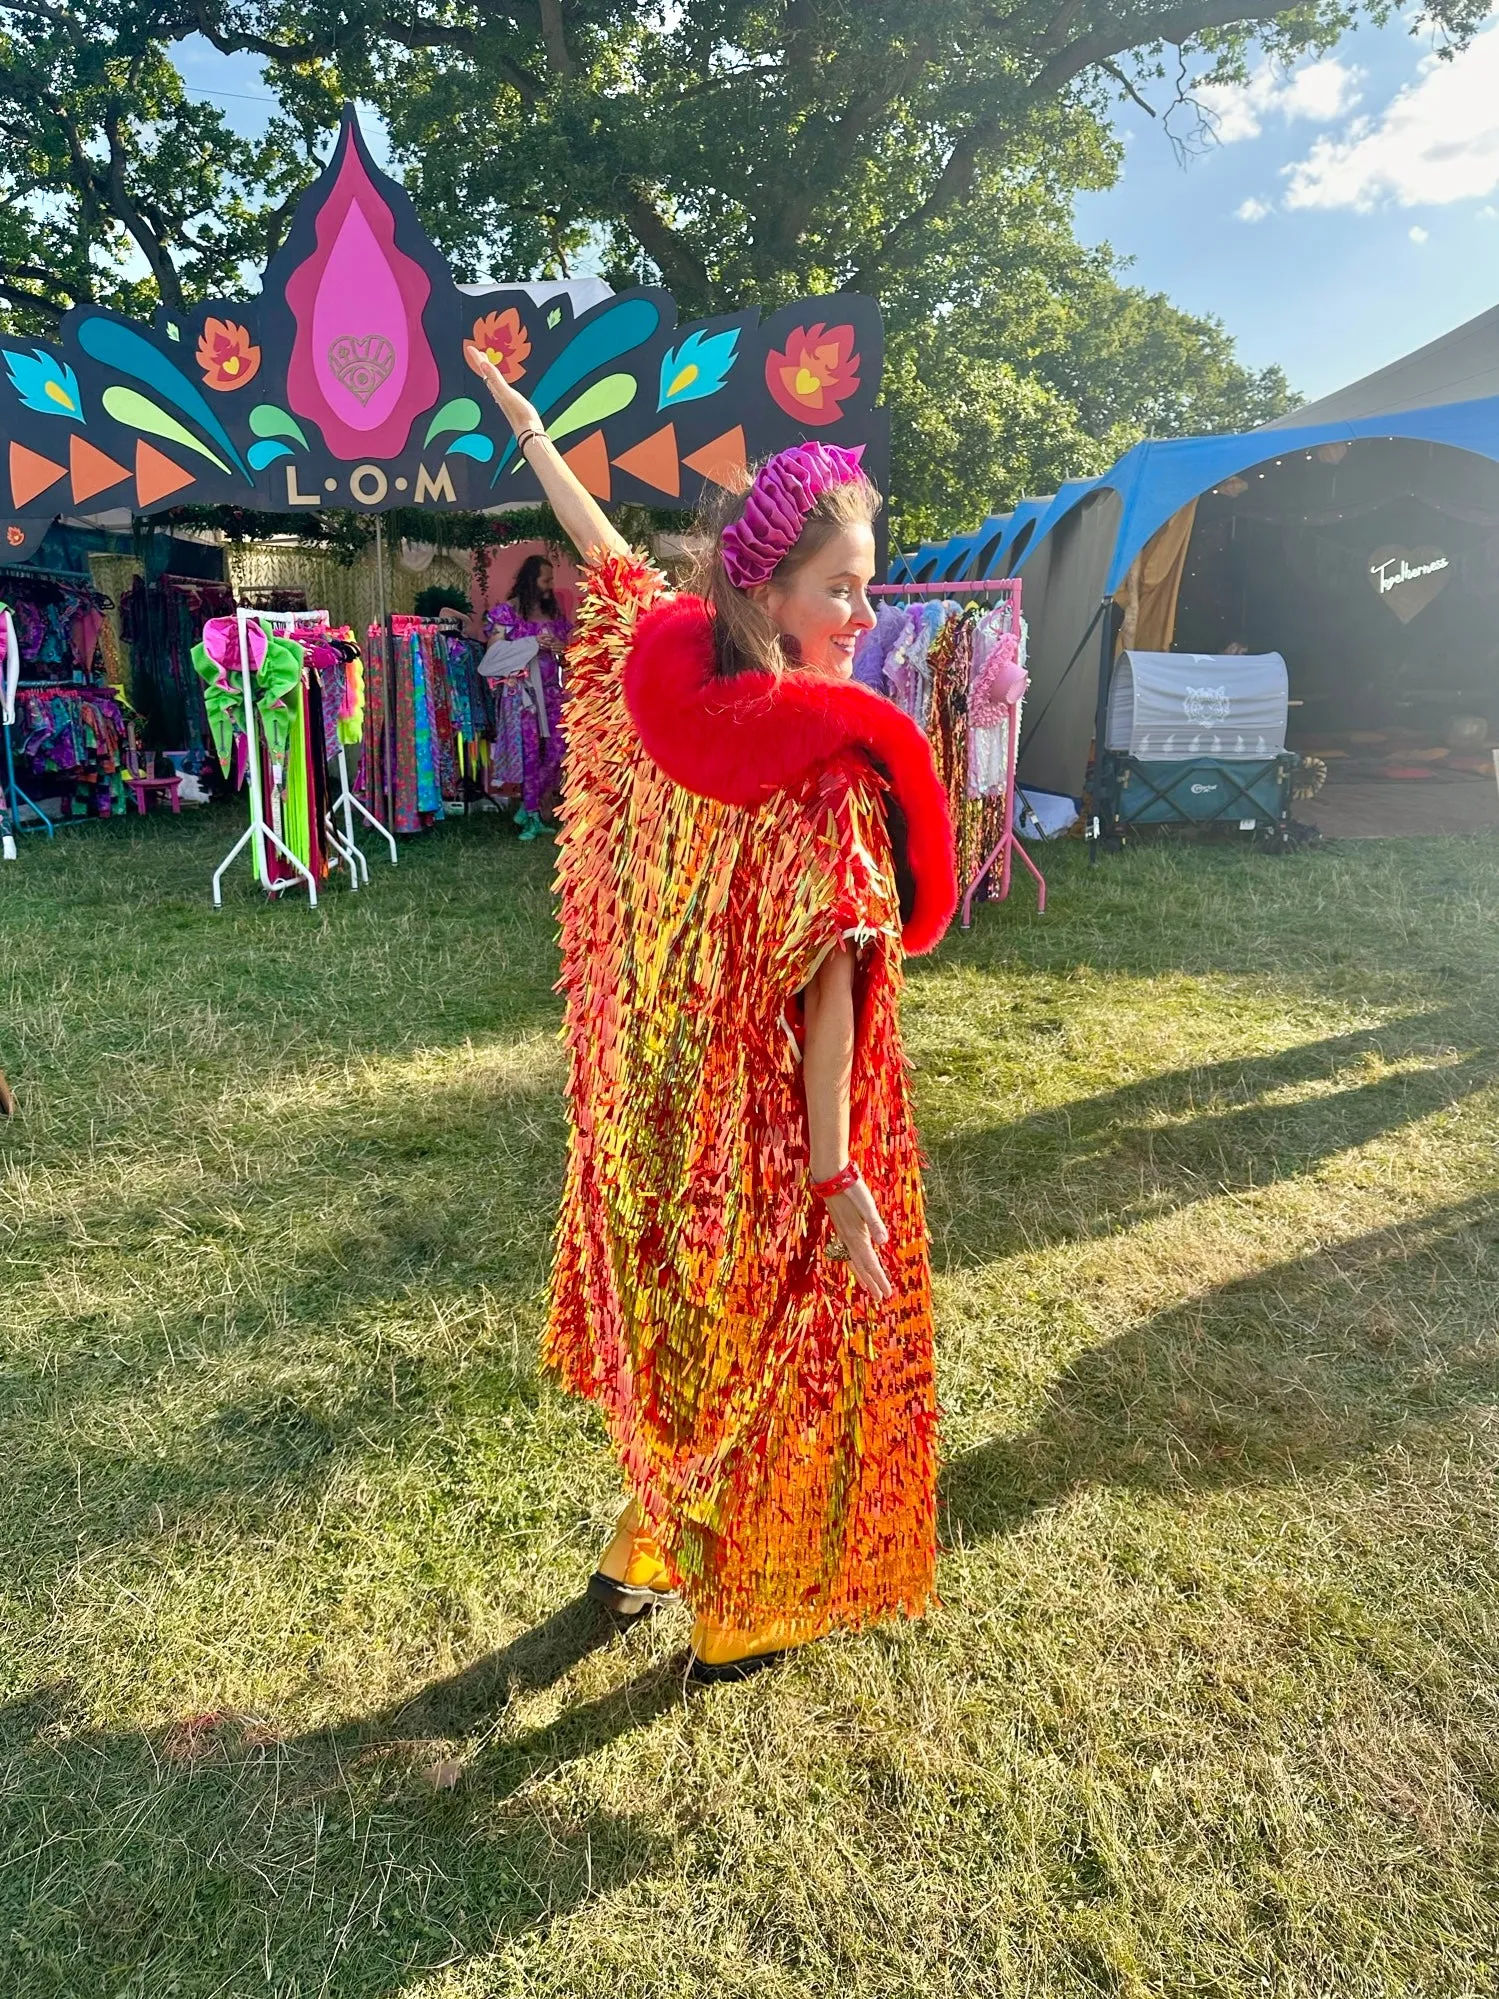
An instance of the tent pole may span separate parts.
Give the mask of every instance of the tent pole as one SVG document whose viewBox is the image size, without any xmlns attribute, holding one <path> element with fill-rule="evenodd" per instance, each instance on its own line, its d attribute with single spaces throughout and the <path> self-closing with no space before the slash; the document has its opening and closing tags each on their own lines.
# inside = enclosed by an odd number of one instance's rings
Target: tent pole
<svg viewBox="0 0 1499 1999">
<path fill-rule="evenodd" d="M 1092 837 L 1090 843 L 1090 859 L 1096 863 L 1101 843 L 1101 792 L 1102 764 L 1107 727 L 1108 697 L 1112 670 L 1116 607 L 1112 598 L 1105 595 L 1100 608 L 1101 627 L 1098 690 L 1095 714 L 1092 802 Z"/>
</svg>

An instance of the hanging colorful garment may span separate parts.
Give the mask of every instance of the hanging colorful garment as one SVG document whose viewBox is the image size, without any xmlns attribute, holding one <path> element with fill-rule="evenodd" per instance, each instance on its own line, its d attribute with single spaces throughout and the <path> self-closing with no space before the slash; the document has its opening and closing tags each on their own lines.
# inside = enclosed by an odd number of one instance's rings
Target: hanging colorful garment
<svg viewBox="0 0 1499 1999">
<path fill-rule="evenodd" d="M 506 705 L 506 777 L 492 777 L 492 783 L 520 784 L 523 809 L 534 813 L 561 786 L 564 755 L 563 711 L 564 693 L 562 664 L 572 627 L 567 617 L 526 618 L 515 604 L 507 602 L 494 607 L 485 619 L 490 641 L 535 638 L 538 652 L 523 675 L 500 682 L 502 704 Z M 513 757 L 508 754 L 512 730 L 515 749 Z"/>
<path fill-rule="evenodd" d="M 599 1402 L 628 1482 L 695 1612 L 733 1630 L 781 1619 L 796 1639 L 924 1608 L 934 1583 L 936 1414 L 928 1259 L 916 1136 L 897 1021 L 903 949 L 930 949 L 955 906 L 950 829 L 926 742 L 889 702 L 865 688 L 808 674 L 715 676 L 710 614 L 697 598 L 659 600 L 662 580 L 639 560 L 608 557 L 590 570 L 569 665 L 569 777 L 559 864 L 571 1136 L 544 1356 L 567 1387 Z M 809 1190 L 807 1122 L 797 1043 L 801 991 L 840 939 L 855 951 L 857 1024 L 851 1147 L 891 1235 L 882 1255 L 895 1295 L 880 1307 L 827 1252 L 831 1224 Z"/>
<path fill-rule="evenodd" d="M 44 777 L 67 780 L 62 788 L 77 815 L 92 807 L 102 817 L 124 811 L 124 789 L 121 775 L 128 749 L 129 710 L 113 690 L 86 686 L 22 687 L 17 690 L 13 744 L 23 788 L 45 790 Z"/>
</svg>

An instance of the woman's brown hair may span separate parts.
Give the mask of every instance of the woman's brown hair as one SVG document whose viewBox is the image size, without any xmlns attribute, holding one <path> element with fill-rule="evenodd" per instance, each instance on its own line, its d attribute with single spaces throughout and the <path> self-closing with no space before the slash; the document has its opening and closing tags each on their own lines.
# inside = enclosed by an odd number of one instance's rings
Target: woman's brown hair
<svg viewBox="0 0 1499 1999">
<path fill-rule="evenodd" d="M 706 601 L 711 609 L 717 672 L 725 677 L 748 671 L 783 672 L 791 662 L 781 634 L 765 607 L 730 581 L 722 559 L 723 530 L 742 516 L 759 465 L 749 470 L 740 491 L 707 498 L 698 514 L 693 537 L 699 552 L 689 587 Z M 880 493 L 864 475 L 850 482 L 829 488 L 816 499 L 798 539 L 773 572 L 772 580 L 784 584 L 837 533 L 851 526 L 872 525 L 882 503 Z"/>
</svg>

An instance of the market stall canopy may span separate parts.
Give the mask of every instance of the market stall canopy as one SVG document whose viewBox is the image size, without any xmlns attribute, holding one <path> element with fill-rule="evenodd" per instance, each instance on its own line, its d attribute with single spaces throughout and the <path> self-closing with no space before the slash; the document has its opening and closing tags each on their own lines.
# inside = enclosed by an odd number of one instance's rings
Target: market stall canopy
<svg viewBox="0 0 1499 1999">
<path fill-rule="evenodd" d="M 459 286 L 425 233 L 405 192 L 374 165 L 351 110 L 346 110 L 331 162 L 302 199 L 256 300 L 208 303 L 182 318 L 160 312 L 150 327 L 90 305 L 70 310 L 55 345 L 0 339 L 0 563 L 23 561 L 58 515 L 124 507 L 143 516 L 192 502 L 290 513 L 329 505 L 368 512 L 408 506 L 489 511 L 537 501 L 540 489 L 463 350 L 472 341 L 535 405 L 583 484 L 600 500 L 690 508 L 707 484 L 736 487 L 748 462 L 809 437 L 863 448 L 875 483 L 888 485 L 889 418 L 874 406 L 882 375 L 883 332 L 876 302 L 850 293 L 793 302 L 763 320 L 751 309 L 680 327 L 670 294 L 649 286 L 614 295 L 597 280 L 581 298 L 573 286 Z"/>
<path fill-rule="evenodd" d="M 1118 493 L 1122 503 L 1120 529 L 1107 580 L 1108 592 L 1116 590 L 1146 542 L 1178 508 L 1219 484 L 1272 459 L 1366 438 L 1400 437 L 1450 445 L 1499 462 L 1499 310 L 1497 306 L 1378 372 L 1253 431 L 1233 435 L 1143 442 L 1127 453 L 1101 478 L 1065 482 L 1054 497 L 1023 501 L 1012 516 L 1012 529 L 982 567 L 985 576 L 1021 571 L 1064 516 L 1103 487 Z M 918 555 L 927 580 L 956 579 L 971 536 L 959 536 L 946 543 L 925 544 Z M 1018 550 L 1019 525 L 1028 519 L 1037 524 Z"/>
</svg>

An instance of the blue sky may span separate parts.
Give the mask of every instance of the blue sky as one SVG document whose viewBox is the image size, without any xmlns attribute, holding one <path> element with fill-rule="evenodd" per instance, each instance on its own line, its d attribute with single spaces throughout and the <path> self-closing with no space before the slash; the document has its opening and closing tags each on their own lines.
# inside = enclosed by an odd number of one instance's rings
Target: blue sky
<svg viewBox="0 0 1499 1999">
<path fill-rule="evenodd" d="M 1499 302 L 1499 21 L 1449 64 L 1433 61 L 1430 40 L 1398 18 L 1382 29 L 1362 28 L 1322 61 L 1303 63 L 1288 75 L 1261 66 L 1247 89 L 1209 94 L 1217 141 L 1183 168 L 1165 132 L 1134 105 L 1123 105 L 1118 124 L 1127 144 L 1125 173 L 1113 191 L 1077 202 L 1078 233 L 1134 259 L 1130 277 L 1187 309 L 1220 318 L 1251 365 L 1279 362 L 1302 393 L 1314 397 L 1355 379 Z"/>
<path fill-rule="evenodd" d="M 1191 311 L 1218 316 L 1252 366 L 1280 362 L 1297 390 L 1314 397 L 1355 379 L 1499 301 L 1499 23 L 1499 16 L 1450 64 L 1434 61 L 1429 35 L 1411 34 L 1409 18 L 1351 34 L 1330 56 L 1281 73 L 1260 65 L 1246 88 L 1204 93 L 1216 137 L 1183 167 L 1162 125 L 1128 102 L 1119 109 L 1126 168 L 1115 189 L 1077 202 L 1079 233 L 1132 259 L 1131 278 Z M 224 58 L 196 39 L 176 52 L 188 86 L 209 96 L 243 132 L 261 130 L 271 105 L 253 57 Z M 366 117 L 366 132 L 379 151 L 376 120 Z"/>
</svg>

